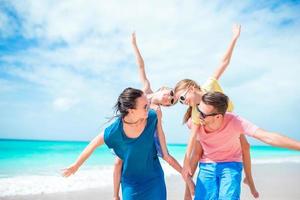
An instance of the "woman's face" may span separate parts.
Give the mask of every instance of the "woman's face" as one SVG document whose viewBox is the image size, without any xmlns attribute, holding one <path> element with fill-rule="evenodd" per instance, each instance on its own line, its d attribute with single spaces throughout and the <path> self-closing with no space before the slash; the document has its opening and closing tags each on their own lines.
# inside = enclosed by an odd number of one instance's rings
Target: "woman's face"
<svg viewBox="0 0 300 200">
<path fill-rule="evenodd" d="M 131 113 L 135 118 L 140 119 L 146 119 L 148 116 L 148 107 L 149 109 L 148 101 L 145 95 L 142 96 L 136 99 L 136 107 L 133 109 L 131 109 Z"/>
<path fill-rule="evenodd" d="M 173 105 L 176 101 L 175 94 L 174 96 L 174 91 L 171 89 L 163 89 L 159 91 L 158 90 L 157 95 L 156 93 L 159 103 L 163 106 L 169 106 Z"/>
<path fill-rule="evenodd" d="M 195 96 L 194 89 L 191 87 L 186 88 L 188 89 L 183 89 L 176 92 L 175 96 L 178 100 L 181 103 L 185 105 L 193 106 L 195 103 Z"/>
</svg>

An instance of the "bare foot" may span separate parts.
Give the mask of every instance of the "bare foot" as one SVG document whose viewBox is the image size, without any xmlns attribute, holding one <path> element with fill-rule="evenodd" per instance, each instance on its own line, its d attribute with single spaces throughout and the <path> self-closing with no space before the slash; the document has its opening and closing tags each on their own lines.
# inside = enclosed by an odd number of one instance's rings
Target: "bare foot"
<svg viewBox="0 0 300 200">
<path fill-rule="evenodd" d="M 256 191 L 251 191 L 252 194 L 255 199 L 258 199 L 259 197 L 259 193 L 255 190 Z"/>
<path fill-rule="evenodd" d="M 252 194 L 254 198 L 259 198 L 259 194 L 255 187 L 254 186 L 252 187 L 250 186 L 247 178 L 244 178 L 243 183 L 249 186 L 251 193 Z"/>
<path fill-rule="evenodd" d="M 186 196 L 185 195 L 184 200 L 192 200 L 192 196 Z"/>
<path fill-rule="evenodd" d="M 119 196 L 115 196 L 114 195 L 113 200 L 120 200 L 120 197 Z"/>
</svg>

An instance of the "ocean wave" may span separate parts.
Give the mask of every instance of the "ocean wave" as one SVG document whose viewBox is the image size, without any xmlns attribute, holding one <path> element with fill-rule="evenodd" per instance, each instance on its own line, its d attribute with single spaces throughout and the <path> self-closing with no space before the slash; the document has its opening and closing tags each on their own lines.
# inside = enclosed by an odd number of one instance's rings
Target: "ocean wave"
<svg viewBox="0 0 300 200">
<path fill-rule="evenodd" d="M 0 177 L 0 197 L 19 195 L 30 195 L 35 194 L 65 192 L 82 190 L 87 189 L 108 187 L 113 191 L 113 166 L 91 167 L 79 170 L 76 174 L 70 177 L 66 178 L 62 177 L 58 172 L 53 176 L 53 172 L 49 172 L 50 175 L 18 175 L 11 177 Z M 166 177 L 177 174 L 179 174 L 167 164 L 161 163 Z"/>
<path fill-rule="evenodd" d="M 85 189 L 100 188 L 107 187 L 113 191 L 113 168 L 112 164 L 107 166 L 93 167 L 88 167 L 81 169 L 74 175 L 68 178 L 62 177 L 59 172 L 55 173 L 49 171 L 49 175 L 31 175 L 33 174 L 25 175 L 17 175 L 9 177 L 4 176 L 0 177 L 0 197 L 19 195 L 30 195 L 35 194 L 64 192 L 84 190 Z M 300 164 L 300 159 L 299 155 L 294 157 L 270 158 L 258 158 L 252 159 L 252 164 L 280 164 L 293 163 Z M 178 172 L 176 171 L 164 161 L 161 162 L 164 171 L 165 177 L 173 176 L 174 175 L 179 176 Z"/>
<path fill-rule="evenodd" d="M 269 158 L 258 158 L 252 159 L 252 164 L 287 164 L 289 163 L 294 164 L 292 163 L 299 164 L 300 162 L 300 157 L 298 156 L 291 156 L 287 157 L 283 157 Z"/>
<path fill-rule="evenodd" d="M 111 187 L 113 182 L 113 166 L 109 166 L 105 167 L 95 168 L 79 170 L 76 174 L 68 178 L 63 177 L 58 173 L 55 175 L 26 175 L 10 177 L 2 178 L 0 180 L 0 197 L 16 195 L 25 195 L 47 193 L 51 193 L 72 191 L 83 190 L 83 189 L 105 187 Z"/>
</svg>

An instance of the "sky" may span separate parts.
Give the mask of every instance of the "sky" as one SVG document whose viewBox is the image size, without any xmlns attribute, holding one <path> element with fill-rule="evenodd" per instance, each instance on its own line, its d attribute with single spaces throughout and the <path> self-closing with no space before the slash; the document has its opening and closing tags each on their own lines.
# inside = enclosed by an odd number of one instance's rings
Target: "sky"
<svg viewBox="0 0 300 200">
<path fill-rule="evenodd" d="M 242 25 L 242 31 L 233 54 L 230 65 L 220 80 L 225 93 L 235 102 L 235 113 L 267 130 L 281 133 L 300 141 L 300 94 L 299 74 L 300 70 L 300 1 L 270 1 L 266 0 L 250 1 L 191 1 L 149 0 L 145 1 L 57 0 L 30 1 L 0 0 L 0 138 L 52 140 L 92 140 L 106 125 L 107 120 L 113 115 L 113 108 L 118 96 L 125 87 L 141 88 L 136 64 L 130 41 L 131 32 L 136 31 L 138 45 L 144 58 L 147 74 L 154 90 L 162 86 L 174 87 L 177 81 L 186 78 L 195 79 L 201 86 L 219 65 L 232 36 L 232 25 L 238 23 Z M 181 123 L 186 107 L 178 104 L 173 107 L 163 109 L 163 125 L 168 143 L 187 143 L 189 130 Z M 251 139 L 251 144 L 261 144 Z"/>
</svg>

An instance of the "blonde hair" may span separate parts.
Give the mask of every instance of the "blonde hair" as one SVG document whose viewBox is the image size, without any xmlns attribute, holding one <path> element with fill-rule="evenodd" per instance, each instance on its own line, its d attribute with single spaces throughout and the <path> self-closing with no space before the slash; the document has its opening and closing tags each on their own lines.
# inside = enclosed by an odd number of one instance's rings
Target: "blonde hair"
<svg viewBox="0 0 300 200">
<path fill-rule="evenodd" d="M 165 86 L 163 86 L 161 87 L 154 92 L 157 92 L 162 90 L 166 90 L 164 89 L 169 90 L 174 90 L 172 88 Z"/>
<path fill-rule="evenodd" d="M 182 90 L 186 90 L 191 87 L 193 87 L 201 91 L 201 87 L 200 86 L 196 81 L 189 79 L 184 79 L 180 81 L 175 85 L 174 91 L 175 95 L 180 91 Z M 183 118 L 183 124 L 184 124 L 188 121 L 192 114 L 192 108 L 190 105 L 186 112 Z"/>
</svg>

